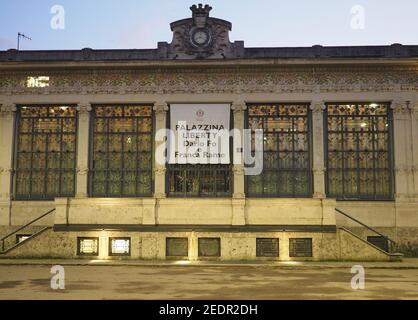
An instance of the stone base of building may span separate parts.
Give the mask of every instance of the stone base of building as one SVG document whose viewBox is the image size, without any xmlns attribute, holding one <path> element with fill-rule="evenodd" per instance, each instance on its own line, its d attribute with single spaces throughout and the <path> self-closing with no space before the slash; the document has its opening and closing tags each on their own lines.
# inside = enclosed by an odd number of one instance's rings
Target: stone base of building
<svg viewBox="0 0 418 320">
<path fill-rule="evenodd" d="M 33 258 L 98 259 L 102 260 L 123 259 L 148 260 L 164 260 L 168 259 L 197 261 L 202 260 L 225 261 L 253 261 L 257 260 L 284 261 L 388 261 L 393 258 L 385 252 L 361 239 L 346 229 L 341 228 L 332 232 L 290 232 L 286 231 L 278 232 L 221 232 L 217 231 L 207 232 L 190 231 L 176 232 L 165 231 L 161 232 L 115 231 L 55 231 L 50 228 L 0 257 L 5 258 Z M 112 256 L 110 242 L 113 238 L 130 239 L 130 254 L 125 256 Z M 169 239 L 187 239 L 187 256 L 171 256 Z M 84 255 L 80 253 L 79 244 L 80 239 L 93 239 L 98 239 L 98 253 L 93 255 Z M 218 239 L 219 251 L 213 256 L 202 256 L 201 239 Z M 278 239 L 277 255 L 270 245 L 262 247 L 263 240 L 270 244 Z M 295 248 L 295 241 L 299 243 L 299 249 Z M 44 230 L 40 227 L 33 232 Z M 3 227 L 2 234 L 7 232 Z"/>
</svg>

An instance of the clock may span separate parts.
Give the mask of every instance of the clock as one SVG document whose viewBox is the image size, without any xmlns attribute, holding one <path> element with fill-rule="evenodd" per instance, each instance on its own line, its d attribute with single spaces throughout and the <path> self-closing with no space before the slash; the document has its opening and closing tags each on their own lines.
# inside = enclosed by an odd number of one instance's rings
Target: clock
<svg viewBox="0 0 418 320">
<path fill-rule="evenodd" d="M 208 45 L 211 39 L 210 34 L 208 30 L 203 28 L 198 28 L 200 29 L 196 29 L 192 34 L 191 40 L 193 45 L 199 47 L 203 47 Z"/>
</svg>

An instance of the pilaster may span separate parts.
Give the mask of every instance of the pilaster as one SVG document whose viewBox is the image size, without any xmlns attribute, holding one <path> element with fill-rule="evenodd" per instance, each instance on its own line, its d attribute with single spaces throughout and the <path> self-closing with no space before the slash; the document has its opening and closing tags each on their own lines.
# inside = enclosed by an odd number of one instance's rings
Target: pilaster
<svg viewBox="0 0 418 320">
<path fill-rule="evenodd" d="M 233 197 L 232 204 L 233 210 L 232 221 L 232 225 L 246 225 L 245 212 L 245 175 L 243 159 L 242 144 L 242 139 L 245 126 L 245 112 L 247 107 L 244 101 L 235 101 L 231 106 L 234 116 L 234 129 L 237 133 L 239 132 L 238 136 L 234 136 L 234 148 L 233 181 Z M 241 143 L 235 143 L 237 139 L 240 139 Z M 234 149 L 240 149 L 239 152 Z"/>
<path fill-rule="evenodd" d="M 155 130 L 156 138 L 158 135 L 158 139 L 153 139 L 155 140 L 154 151 L 155 149 L 154 164 L 154 198 L 158 199 L 162 199 L 166 198 L 166 164 L 164 154 L 160 154 L 157 150 L 166 150 L 167 144 L 167 138 L 165 130 L 167 130 L 167 113 L 169 110 L 167 103 L 163 102 L 156 102 L 153 109 L 155 116 Z"/>
<path fill-rule="evenodd" d="M 412 154 L 411 150 L 412 146 L 411 135 L 411 119 L 410 121 L 411 114 L 409 109 L 409 105 L 408 101 L 394 100 L 390 108 L 393 110 L 394 150 L 394 154 L 395 182 L 396 192 L 395 196 L 397 201 L 405 202 L 410 200 L 413 196 L 413 173 Z"/>
<path fill-rule="evenodd" d="M 77 145 L 77 168 L 76 191 L 76 198 L 83 198 L 88 196 L 88 170 L 89 138 L 89 129 L 90 113 L 93 109 L 89 103 L 82 103 L 77 106 L 78 116 L 78 122 Z"/>
<path fill-rule="evenodd" d="M 413 191 L 413 195 L 414 199 L 418 202 L 418 101 L 413 101 L 410 106 L 411 116 L 411 124 L 412 138 L 411 136 L 412 144 L 412 157 L 413 163 L 412 167 L 414 187 Z"/>
<path fill-rule="evenodd" d="M 310 108 L 312 112 L 312 127 L 313 137 L 312 141 L 313 143 L 312 147 L 313 153 L 313 197 L 320 199 L 326 198 L 325 185 L 325 170 L 326 170 L 324 161 L 325 157 L 324 152 L 324 115 L 325 105 L 323 101 L 312 101 Z"/>
<path fill-rule="evenodd" d="M 13 145 L 14 139 L 13 134 L 16 105 L 11 103 L 6 104 L 2 104 L 0 108 L 0 225 L 9 225 L 11 218 L 11 183 L 13 167 L 12 162 Z"/>
</svg>

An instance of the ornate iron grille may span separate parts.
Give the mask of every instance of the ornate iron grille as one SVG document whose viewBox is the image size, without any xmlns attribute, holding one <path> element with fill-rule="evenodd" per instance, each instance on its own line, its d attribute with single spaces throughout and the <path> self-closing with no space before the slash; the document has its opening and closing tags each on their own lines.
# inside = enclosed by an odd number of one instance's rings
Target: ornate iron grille
<svg viewBox="0 0 418 320">
<path fill-rule="evenodd" d="M 231 165 L 168 165 L 169 195 L 173 197 L 227 197 L 231 196 Z"/>
<path fill-rule="evenodd" d="M 75 188 L 76 148 L 77 114 L 75 106 L 44 105 L 18 106 L 17 117 L 14 168 L 14 198 L 18 200 L 50 200 L 56 197 L 70 197 L 75 195 Z"/>
<path fill-rule="evenodd" d="M 152 196 L 153 188 L 152 166 L 153 160 L 153 129 L 152 106 L 136 105 L 121 106 L 108 106 L 94 106 L 92 114 L 92 129 L 93 137 L 90 141 L 91 145 L 90 159 L 89 184 L 90 194 L 95 197 L 145 197 Z"/>
<path fill-rule="evenodd" d="M 248 197 L 309 197 L 312 195 L 311 176 L 310 134 L 311 120 L 308 104 L 254 104 L 248 106 L 247 117 L 247 128 L 252 129 L 252 152 L 255 152 L 254 139 L 254 132 L 257 128 L 264 130 L 264 168 L 262 174 L 255 176 L 248 176 L 246 179 L 246 188 Z"/>
<path fill-rule="evenodd" d="M 328 104 L 326 114 L 326 138 L 327 195 L 343 200 L 389 200 L 393 199 L 393 175 L 392 142 L 392 115 L 389 104 L 378 104 L 362 103 L 360 104 Z"/>
</svg>

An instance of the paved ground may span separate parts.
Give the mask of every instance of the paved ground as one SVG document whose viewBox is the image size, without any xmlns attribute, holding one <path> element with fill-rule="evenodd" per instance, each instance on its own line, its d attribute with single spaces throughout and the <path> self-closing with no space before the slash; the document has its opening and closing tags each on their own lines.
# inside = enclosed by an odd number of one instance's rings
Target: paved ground
<svg viewBox="0 0 418 320">
<path fill-rule="evenodd" d="M 247 299 L 251 300 L 266 299 L 418 299 L 418 269 L 409 264 L 365 264 L 366 272 L 366 289 L 358 291 L 351 289 L 351 281 L 350 264 L 314 264 L 269 266 L 265 265 L 222 266 L 208 265 L 199 266 L 147 265 L 69 265 L 65 265 L 66 281 L 65 290 L 53 291 L 50 287 L 50 265 L 46 263 L 35 265 L 18 265 L 14 262 L 3 261 L 0 265 L 0 299 L 170 299 L 188 300 L 193 299 Z"/>
</svg>

